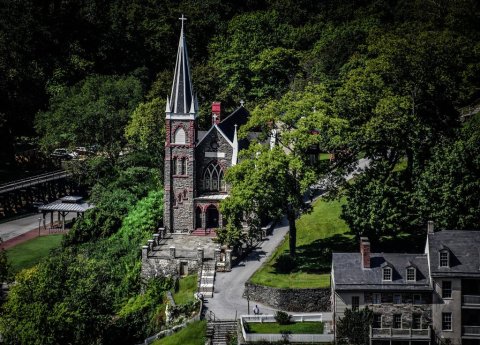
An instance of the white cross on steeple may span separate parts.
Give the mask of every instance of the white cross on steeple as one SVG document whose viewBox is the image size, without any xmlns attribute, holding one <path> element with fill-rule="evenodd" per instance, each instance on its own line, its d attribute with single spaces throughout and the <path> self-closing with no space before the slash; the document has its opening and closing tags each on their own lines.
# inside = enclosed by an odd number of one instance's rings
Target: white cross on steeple
<svg viewBox="0 0 480 345">
<path fill-rule="evenodd" d="M 182 16 L 178 19 L 182 21 L 182 29 L 183 31 L 184 21 L 185 21 L 188 19 L 182 14 Z"/>
</svg>

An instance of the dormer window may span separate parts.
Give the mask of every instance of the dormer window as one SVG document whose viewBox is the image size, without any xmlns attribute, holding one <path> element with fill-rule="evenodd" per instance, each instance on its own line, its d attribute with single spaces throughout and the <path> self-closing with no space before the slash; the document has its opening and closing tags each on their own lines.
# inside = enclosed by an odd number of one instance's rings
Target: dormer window
<svg viewBox="0 0 480 345">
<path fill-rule="evenodd" d="M 383 281 L 392 281 L 392 269 L 390 267 L 387 267 L 383 268 Z"/>
<path fill-rule="evenodd" d="M 439 266 L 442 267 L 449 267 L 449 254 L 448 250 L 441 250 L 439 254 Z"/>
<path fill-rule="evenodd" d="M 414 267 L 408 267 L 407 270 L 406 274 L 407 276 L 407 281 L 416 281 L 416 268 Z"/>
</svg>

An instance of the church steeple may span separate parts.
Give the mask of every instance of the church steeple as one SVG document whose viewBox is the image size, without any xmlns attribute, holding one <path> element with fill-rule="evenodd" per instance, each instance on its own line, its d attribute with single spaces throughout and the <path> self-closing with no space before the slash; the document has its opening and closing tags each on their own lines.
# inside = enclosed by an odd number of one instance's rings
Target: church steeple
<svg viewBox="0 0 480 345">
<path fill-rule="evenodd" d="M 182 18 L 178 18 L 182 21 L 182 25 L 178 49 L 175 69 L 170 100 L 170 107 L 172 114 L 184 114 L 186 115 L 191 113 L 191 106 L 195 101 L 193 91 L 188 54 L 184 32 L 184 21 L 187 19 L 182 14 Z"/>
</svg>

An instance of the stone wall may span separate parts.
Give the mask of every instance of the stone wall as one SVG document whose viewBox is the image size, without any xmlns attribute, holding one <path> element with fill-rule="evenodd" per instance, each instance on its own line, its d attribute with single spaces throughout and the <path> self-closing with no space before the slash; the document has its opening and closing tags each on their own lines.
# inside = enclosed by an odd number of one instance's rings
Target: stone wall
<svg viewBox="0 0 480 345">
<path fill-rule="evenodd" d="M 250 301 L 255 301 L 264 304 L 273 308 L 293 312 L 306 312 L 331 311 L 331 304 L 330 300 L 331 292 L 329 288 L 305 289 L 282 289 L 258 285 L 247 282 L 245 284 L 244 297 L 249 297 Z"/>
<path fill-rule="evenodd" d="M 142 264 L 141 275 L 143 279 L 147 279 L 164 276 L 177 276 L 197 273 L 203 262 L 204 256 L 204 252 L 203 248 L 198 248 L 195 250 L 177 250 L 174 246 L 168 247 L 169 251 L 167 254 L 154 250 L 165 235 L 165 228 L 160 228 L 158 233 L 153 235 L 153 239 L 147 241 L 147 245 L 142 246 Z"/>
</svg>

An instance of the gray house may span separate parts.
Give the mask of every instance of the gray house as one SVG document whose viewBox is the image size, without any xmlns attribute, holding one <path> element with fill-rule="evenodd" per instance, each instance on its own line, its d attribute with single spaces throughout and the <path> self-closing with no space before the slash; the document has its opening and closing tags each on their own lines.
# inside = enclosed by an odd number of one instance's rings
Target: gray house
<svg viewBox="0 0 480 345">
<path fill-rule="evenodd" d="M 450 339 L 453 344 L 480 345 L 480 231 L 443 230 L 435 233 L 431 226 L 427 237 L 426 252 L 428 254 L 433 297 L 432 311 L 433 315 L 433 328 L 438 339 Z"/>
<path fill-rule="evenodd" d="M 372 344 L 422 344 L 439 343 L 447 339 L 453 344 L 480 345 L 480 231 L 449 230 L 433 232 L 433 223 L 429 223 L 425 253 L 419 254 L 385 253 L 370 253 L 370 244 L 367 238 L 361 238 L 359 253 L 334 253 L 332 263 L 332 306 L 335 321 L 342 317 L 346 308 L 360 308 L 367 307 L 373 310 L 374 318 L 370 333 Z"/>
<path fill-rule="evenodd" d="M 360 253 L 334 253 L 332 263 L 332 307 L 334 314 L 334 320 L 342 318 L 346 307 L 355 309 L 367 307 L 373 310 L 374 318 L 371 330 L 371 344 L 430 344 L 431 335 L 430 326 L 432 321 L 431 292 L 427 255 L 423 254 L 370 253 L 370 244 L 367 238 L 362 238 L 360 244 Z"/>
</svg>

